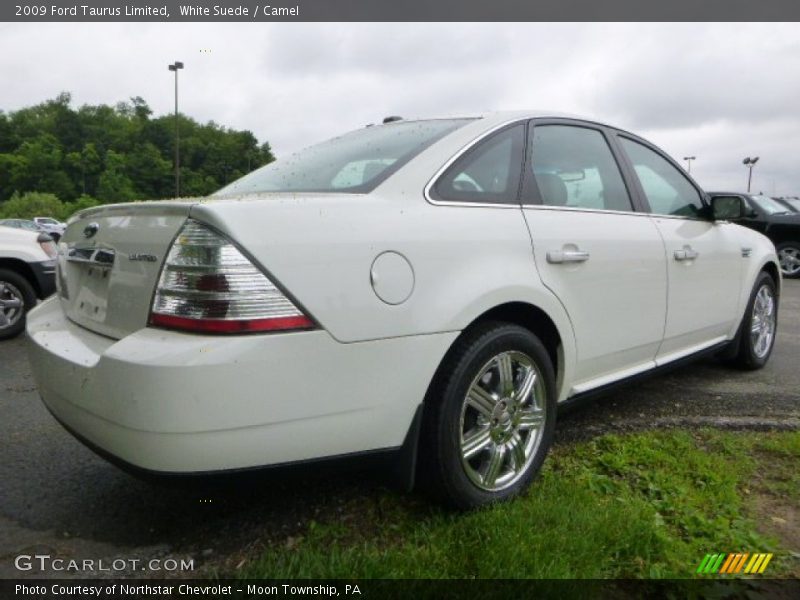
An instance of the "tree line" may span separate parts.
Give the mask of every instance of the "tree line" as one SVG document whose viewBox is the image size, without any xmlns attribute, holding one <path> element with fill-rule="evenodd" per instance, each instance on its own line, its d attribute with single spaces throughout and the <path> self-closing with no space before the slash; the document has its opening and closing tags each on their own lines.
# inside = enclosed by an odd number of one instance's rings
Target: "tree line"
<svg viewBox="0 0 800 600">
<path fill-rule="evenodd" d="M 54 216 L 64 218 L 78 209 L 105 203 L 173 197 L 175 192 L 174 171 L 175 115 L 155 117 L 144 99 L 136 97 L 116 105 L 85 105 L 73 109 L 70 93 L 62 93 L 55 98 L 34 106 L 7 113 L 0 110 L 0 217 Z M 228 129 L 213 122 L 202 124 L 183 114 L 179 114 L 181 173 L 181 196 L 201 196 L 209 194 L 250 171 L 274 160 L 269 143 L 260 144 L 251 132 Z"/>
</svg>

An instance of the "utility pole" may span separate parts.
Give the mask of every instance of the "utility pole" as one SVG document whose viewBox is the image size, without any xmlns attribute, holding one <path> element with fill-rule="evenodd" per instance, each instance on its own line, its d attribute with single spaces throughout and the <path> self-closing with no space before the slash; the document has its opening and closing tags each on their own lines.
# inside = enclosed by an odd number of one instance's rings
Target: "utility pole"
<svg viewBox="0 0 800 600">
<path fill-rule="evenodd" d="M 180 155 L 179 150 L 180 146 L 179 137 L 178 97 L 178 70 L 183 69 L 185 65 L 181 62 L 177 61 L 174 64 L 168 65 L 168 70 L 175 72 L 175 92 L 174 96 L 175 100 L 175 182 L 175 196 L 177 199 L 180 195 Z"/>
<path fill-rule="evenodd" d="M 747 157 L 743 160 L 743 164 L 748 167 L 749 171 L 748 178 L 747 192 L 749 193 L 751 191 L 752 173 L 754 165 L 758 162 L 759 158 L 758 156 L 754 157 Z"/>
<path fill-rule="evenodd" d="M 691 162 L 696 159 L 696 156 L 685 156 L 683 160 L 687 161 L 687 171 L 690 175 L 691 171 Z"/>
</svg>

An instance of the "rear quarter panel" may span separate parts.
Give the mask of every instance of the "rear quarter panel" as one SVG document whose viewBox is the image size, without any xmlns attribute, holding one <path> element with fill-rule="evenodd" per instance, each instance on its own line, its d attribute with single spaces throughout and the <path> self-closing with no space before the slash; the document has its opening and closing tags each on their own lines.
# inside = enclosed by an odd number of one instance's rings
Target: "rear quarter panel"
<svg viewBox="0 0 800 600">
<path fill-rule="evenodd" d="M 520 209 L 435 206 L 423 199 L 421 189 L 416 194 L 324 195 L 304 195 L 256 200 L 228 200 L 204 202 L 192 208 L 192 216 L 216 227 L 243 246 L 336 340 L 346 343 L 369 340 L 463 330 L 483 312 L 507 302 L 525 302 L 539 307 L 552 318 L 562 337 L 565 367 L 574 363 L 574 339 L 567 315 L 558 300 L 542 285 L 533 260 L 530 238 Z M 389 305 L 380 300 L 371 287 L 370 270 L 375 257 L 389 250 L 402 254 L 411 263 L 414 273 L 413 294 L 400 305 Z"/>
</svg>

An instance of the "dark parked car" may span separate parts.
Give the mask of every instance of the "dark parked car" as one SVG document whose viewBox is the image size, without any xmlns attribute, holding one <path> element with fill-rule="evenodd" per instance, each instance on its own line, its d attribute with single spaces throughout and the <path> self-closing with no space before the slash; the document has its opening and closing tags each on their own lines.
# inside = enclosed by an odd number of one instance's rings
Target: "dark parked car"
<svg viewBox="0 0 800 600">
<path fill-rule="evenodd" d="M 737 197 L 743 205 L 742 210 L 743 217 L 734 221 L 739 224 L 756 230 L 764 234 L 775 244 L 783 277 L 794 278 L 800 277 L 800 213 L 794 212 L 788 207 L 776 200 L 767 196 L 733 192 L 710 192 L 711 197 Z"/>
</svg>

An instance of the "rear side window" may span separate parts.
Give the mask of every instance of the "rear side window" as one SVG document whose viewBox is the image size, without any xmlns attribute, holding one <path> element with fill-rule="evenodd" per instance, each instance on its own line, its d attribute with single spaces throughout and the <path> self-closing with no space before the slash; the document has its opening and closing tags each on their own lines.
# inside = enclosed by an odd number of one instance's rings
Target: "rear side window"
<svg viewBox="0 0 800 600">
<path fill-rule="evenodd" d="M 241 178 L 215 193 L 215 195 L 229 195 L 264 192 L 331 192 L 368 193 L 403 165 L 436 141 L 470 121 L 470 119 L 440 119 L 442 120 L 405 121 L 369 127 L 346 134 L 308 148 L 269 164 Z"/>
<path fill-rule="evenodd" d="M 603 134 L 595 129 L 564 125 L 538 125 L 533 128 L 530 142 L 533 174 L 544 205 L 607 210 L 632 211 L 632 204 L 619 167 Z"/>
<path fill-rule="evenodd" d="M 704 206 L 699 192 L 675 166 L 662 156 L 644 145 L 621 136 L 620 141 L 635 170 L 653 214 L 670 215 L 689 217 L 702 217 Z"/>
<path fill-rule="evenodd" d="M 432 190 L 432 197 L 437 200 L 497 204 L 517 204 L 523 155 L 525 124 L 518 124 L 494 134 L 479 143 L 456 161 L 435 184 Z"/>
</svg>

